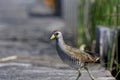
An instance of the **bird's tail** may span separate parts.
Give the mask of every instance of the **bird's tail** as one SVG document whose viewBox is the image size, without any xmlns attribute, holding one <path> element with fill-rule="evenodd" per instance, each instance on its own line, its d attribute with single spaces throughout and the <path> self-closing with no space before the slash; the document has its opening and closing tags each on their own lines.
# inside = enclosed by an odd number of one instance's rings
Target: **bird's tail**
<svg viewBox="0 0 120 80">
<path fill-rule="evenodd" d="M 100 60 L 99 56 L 97 59 L 96 57 L 96 61 Z"/>
<path fill-rule="evenodd" d="M 100 62 L 100 57 L 97 57 L 95 62 L 98 63 Z"/>
</svg>

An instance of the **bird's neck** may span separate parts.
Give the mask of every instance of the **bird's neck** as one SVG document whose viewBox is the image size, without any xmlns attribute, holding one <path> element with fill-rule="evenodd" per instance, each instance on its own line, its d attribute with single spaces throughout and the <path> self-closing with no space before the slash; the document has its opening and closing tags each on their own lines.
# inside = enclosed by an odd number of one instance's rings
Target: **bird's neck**
<svg viewBox="0 0 120 80">
<path fill-rule="evenodd" d="M 63 50 L 65 49 L 65 45 L 66 45 L 63 38 L 64 37 L 57 39 L 56 45 Z"/>
</svg>

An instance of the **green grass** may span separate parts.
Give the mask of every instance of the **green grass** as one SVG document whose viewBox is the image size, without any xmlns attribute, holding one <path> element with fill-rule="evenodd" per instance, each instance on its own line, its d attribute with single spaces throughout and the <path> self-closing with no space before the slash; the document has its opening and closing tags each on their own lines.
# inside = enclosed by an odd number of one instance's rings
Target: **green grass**
<svg viewBox="0 0 120 80">
<path fill-rule="evenodd" d="M 96 25 L 110 26 L 108 27 L 112 28 L 112 26 L 117 26 L 115 27 L 116 29 L 118 25 L 119 27 L 120 25 L 120 0 L 94 0 L 94 2 L 91 2 L 90 5 L 90 9 L 89 13 L 90 17 L 89 15 L 90 20 L 89 21 L 90 31 L 89 35 L 90 34 L 91 40 L 92 42 L 95 38 L 95 31 Z M 85 0 L 79 0 L 79 9 L 78 7 L 79 12 L 78 15 L 79 13 L 78 18 L 79 16 L 78 23 L 78 30 L 77 28 L 78 32 L 77 30 L 78 34 L 78 44 L 79 44 L 78 46 L 84 43 L 87 44 L 87 40 L 85 34 L 86 36 L 85 32 L 85 28 L 83 20 L 84 19 L 83 15 L 84 17 L 84 10 Z M 116 67 L 117 72 L 115 77 L 119 76 L 117 75 L 120 74 L 120 63 L 118 63 L 118 41 L 116 41 L 116 48 L 115 59 L 116 63 L 113 63 L 117 66 Z M 109 46 L 108 53 L 108 59 L 106 65 L 107 63 L 107 69 L 111 68 L 110 67 L 111 60 L 110 60 L 111 58 L 112 46 Z M 115 6 L 117 10 L 116 9 L 116 13 L 114 10 Z M 117 15 L 118 16 L 113 16 L 113 14 Z"/>
</svg>

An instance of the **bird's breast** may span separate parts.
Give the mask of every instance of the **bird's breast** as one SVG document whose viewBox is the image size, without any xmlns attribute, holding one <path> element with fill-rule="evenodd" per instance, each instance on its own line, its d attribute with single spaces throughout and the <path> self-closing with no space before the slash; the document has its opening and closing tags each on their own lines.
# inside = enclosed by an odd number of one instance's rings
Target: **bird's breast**
<svg viewBox="0 0 120 80">
<path fill-rule="evenodd" d="M 64 62 L 70 66 L 77 69 L 80 67 L 81 63 L 81 61 L 80 60 L 75 58 L 68 54 L 68 52 L 63 49 L 65 47 L 58 45 L 60 44 L 56 44 L 56 48 L 59 56 L 63 62 Z M 61 49 L 61 47 L 62 47 L 62 48 Z"/>
</svg>

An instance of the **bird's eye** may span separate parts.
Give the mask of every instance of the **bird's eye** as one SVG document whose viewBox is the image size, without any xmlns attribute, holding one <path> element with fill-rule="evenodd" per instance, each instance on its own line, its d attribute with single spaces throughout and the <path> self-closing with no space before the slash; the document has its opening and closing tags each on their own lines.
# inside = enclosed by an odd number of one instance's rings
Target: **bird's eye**
<svg viewBox="0 0 120 80">
<path fill-rule="evenodd" d="M 58 33 L 55 33 L 55 35 L 58 35 Z"/>
</svg>

